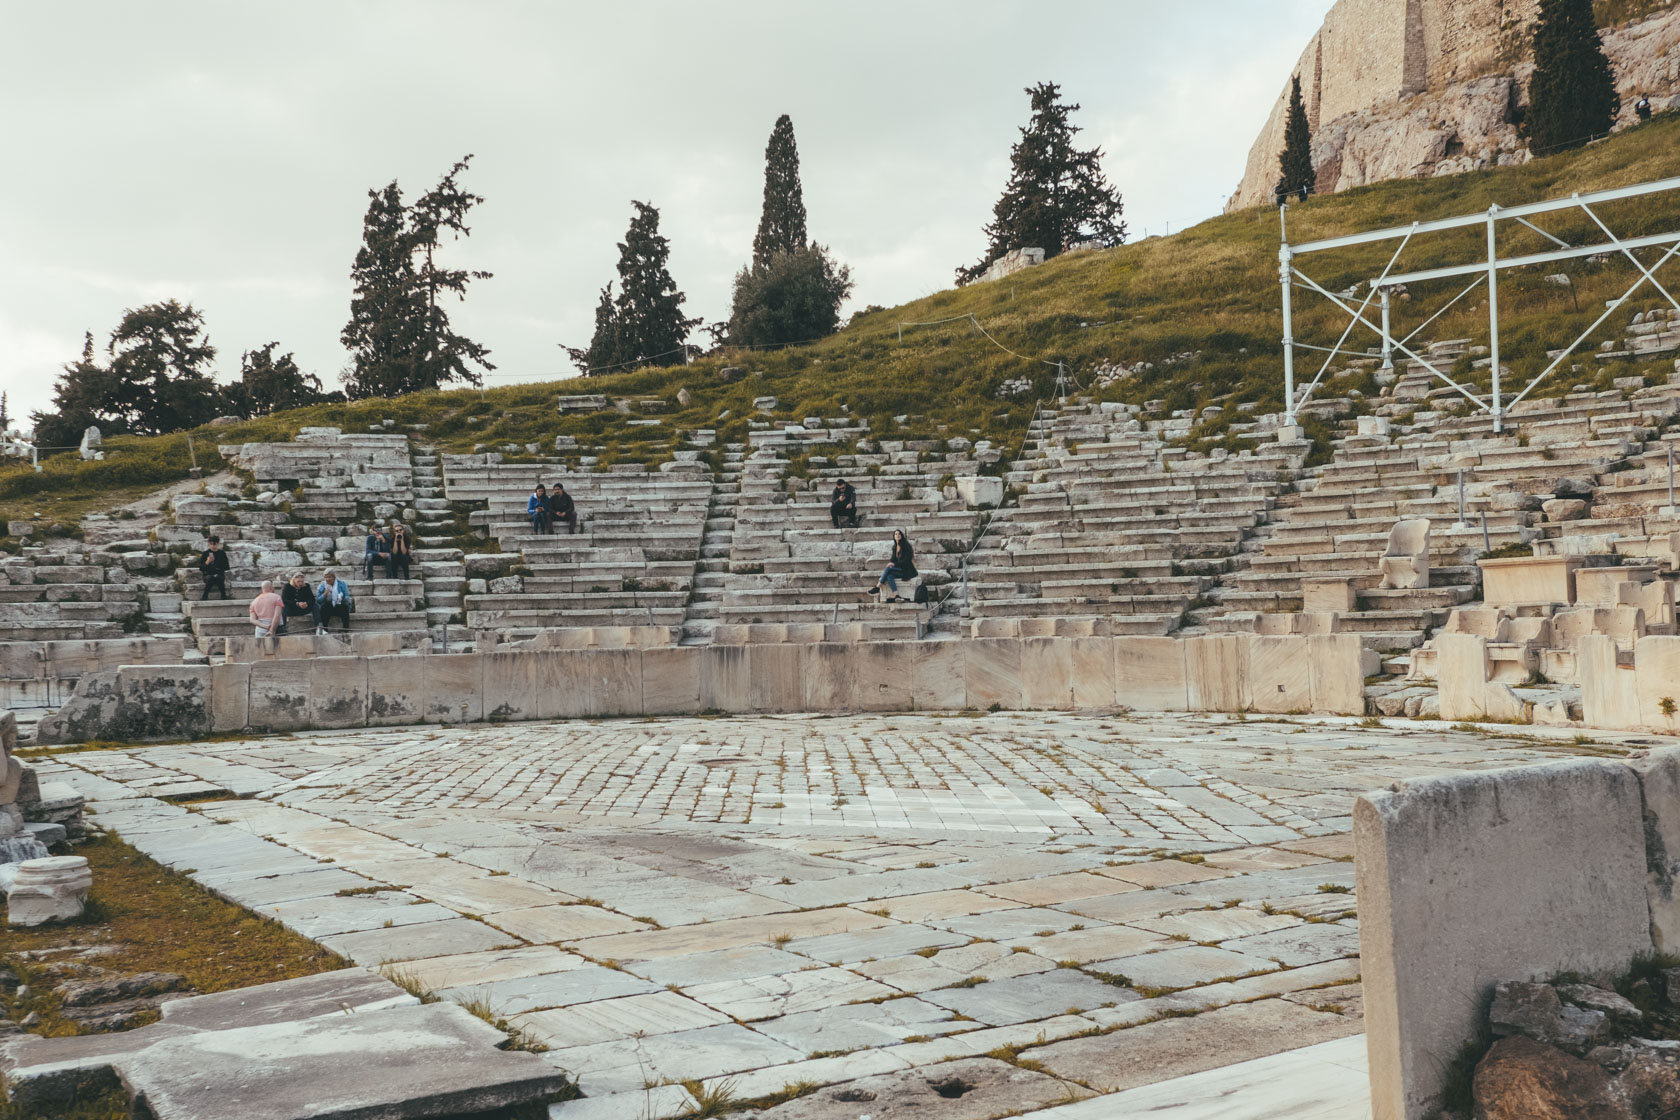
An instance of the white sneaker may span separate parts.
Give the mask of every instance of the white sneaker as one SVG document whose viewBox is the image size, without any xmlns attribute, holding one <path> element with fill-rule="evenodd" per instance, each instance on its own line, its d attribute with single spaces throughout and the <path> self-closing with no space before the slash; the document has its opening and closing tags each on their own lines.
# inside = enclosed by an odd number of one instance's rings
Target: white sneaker
<svg viewBox="0 0 1680 1120">
<path fill-rule="evenodd" d="M 327 632 L 325 628 L 318 626 L 316 632 L 317 636 L 324 636 Z"/>
</svg>

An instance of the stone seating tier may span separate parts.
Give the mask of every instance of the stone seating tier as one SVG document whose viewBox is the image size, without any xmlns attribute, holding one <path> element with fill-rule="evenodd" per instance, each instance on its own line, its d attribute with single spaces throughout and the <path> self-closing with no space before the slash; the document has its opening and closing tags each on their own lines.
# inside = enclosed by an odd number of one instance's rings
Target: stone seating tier
<svg viewBox="0 0 1680 1120">
<path fill-rule="evenodd" d="M 350 618 L 350 631 L 406 631 L 422 637 L 427 629 L 423 588 L 419 580 L 373 580 L 350 579 L 346 581 L 351 591 L 355 609 Z M 251 635 L 252 629 L 248 616 L 249 603 L 260 591 L 260 582 L 229 580 L 231 598 L 202 600 L 188 598 L 183 603 L 183 611 L 201 648 L 212 639 Z M 311 579 L 312 588 L 320 581 Z"/>
</svg>

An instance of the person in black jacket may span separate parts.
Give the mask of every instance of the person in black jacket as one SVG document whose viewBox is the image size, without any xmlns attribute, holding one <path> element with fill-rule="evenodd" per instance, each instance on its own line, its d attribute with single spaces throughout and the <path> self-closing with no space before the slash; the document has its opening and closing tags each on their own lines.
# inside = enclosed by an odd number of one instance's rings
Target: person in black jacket
<svg viewBox="0 0 1680 1120">
<path fill-rule="evenodd" d="M 912 546 L 901 530 L 895 530 L 890 562 L 877 582 L 870 590 L 870 594 L 880 593 L 883 583 L 891 593 L 884 602 L 897 602 L 903 600 L 897 593 L 897 581 L 901 579 L 914 579 L 919 574 L 914 564 Z"/>
<path fill-rule="evenodd" d="M 557 482 L 548 499 L 549 523 L 551 527 L 564 522 L 568 528 L 568 533 L 575 535 L 578 527 L 578 520 L 574 500 L 566 491 L 563 484 Z"/>
<path fill-rule="evenodd" d="M 198 564 L 203 580 L 203 591 L 200 600 L 207 600 L 211 589 L 216 588 L 221 591 L 221 597 L 224 601 L 230 597 L 226 582 L 226 577 L 230 567 L 228 555 L 222 545 L 219 536 L 212 535 L 208 539 L 207 547 L 201 552 Z"/>
<path fill-rule="evenodd" d="M 855 489 L 847 480 L 842 479 L 837 481 L 831 496 L 830 510 L 832 527 L 837 529 L 842 527 L 842 522 L 846 522 L 855 528 L 858 524 Z"/>
<path fill-rule="evenodd" d="M 404 525 L 399 523 L 394 526 L 389 543 L 390 552 L 388 562 L 389 578 L 406 580 L 410 578 L 410 566 L 412 558 L 412 542 Z"/>
<path fill-rule="evenodd" d="M 279 633 L 292 632 L 292 619 L 307 616 L 311 619 L 316 634 L 324 634 L 318 602 L 303 573 L 295 571 L 281 590 L 283 610 Z"/>
</svg>

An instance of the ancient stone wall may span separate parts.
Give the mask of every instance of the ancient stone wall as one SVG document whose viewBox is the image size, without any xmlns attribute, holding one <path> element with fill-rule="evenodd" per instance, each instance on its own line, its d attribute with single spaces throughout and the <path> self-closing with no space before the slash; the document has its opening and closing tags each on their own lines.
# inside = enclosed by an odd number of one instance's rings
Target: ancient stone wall
<svg viewBox="0 0 1680 1120">
<path fill-rule="evenodd" d="M 1309 122 L 1314 132 L 1314 160 L 1320 193 L 1390 178 L 1441 174 L 1522 161 L 1528 157 L 1512 120 L 1512 109 L 1526 100 L 1531 31 L 1539 0 L 1338 0 L 1290 72 L 1247 159 L 1243 176 L 1226 209 L 1272 204 L 1292 78 L 1300 75 Z M 1680 97 L 1680 10 L 1672 4 L 1652 17 L 1602 32 L 1625 104 L 1618 125 L 1633 123 L 1632 102 L 1645 91 L 1659 110 Z"/>
</svg>

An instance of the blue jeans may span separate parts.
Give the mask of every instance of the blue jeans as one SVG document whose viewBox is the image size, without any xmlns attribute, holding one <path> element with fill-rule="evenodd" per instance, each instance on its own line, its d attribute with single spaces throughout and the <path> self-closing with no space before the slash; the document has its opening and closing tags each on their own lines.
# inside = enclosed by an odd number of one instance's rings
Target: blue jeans
<svg viewBox="0 0 1680 1120">
<path fill-rule="evenodd" d="M 889 565 L 883 572 L 880 582 L 884 583 L 890 591 L 896 594 L 898 589 L 897 578 L 911 578 L 895 566 Z"/>
<path fill-rule="evenodd" d="M 533 512 L 529 515 L 531 521 L 533 532 L 540 535 L 548 533 L 548 518 L 545 512 Z"/>
</svg>

